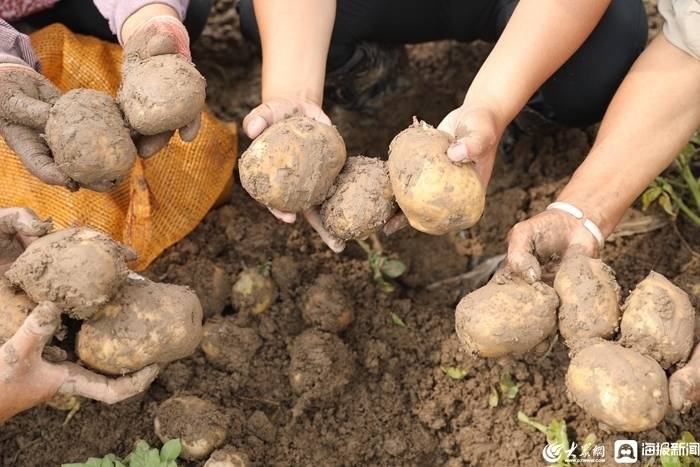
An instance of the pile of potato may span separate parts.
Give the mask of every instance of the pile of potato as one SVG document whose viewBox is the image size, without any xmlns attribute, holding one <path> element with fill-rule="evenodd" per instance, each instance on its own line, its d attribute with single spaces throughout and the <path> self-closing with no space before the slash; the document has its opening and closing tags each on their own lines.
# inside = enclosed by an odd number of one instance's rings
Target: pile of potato
<svg viewBox="0 0 700 467">
<path fill-rule="evenodd" d="M 573 253 L 564 258 L 556 275 L 553 289 L 542 282 L 530 284 L 502 269 L 487 285 L 465 296 L 456 308 L 456 331 L 463 345 L 471 352 L 484 357 L 518 356 L 546 345 L 557 329 L 572 353 L 572 359 L 566 377 L 567 388 L 572 399 L 607 428 L 616 431 L 637 432 L 652 429 L 663 419 L 669 406 L 668 378 L 664 370 L 686 361 L 692 349 L 695 323 L 695 312 L 688 295 L 661 275 L 652 271 L 632 292 L 620 308 L 620 290 L 612 270 L 600 260 Z M 618 341 L 609 341 L 619 333 Z"/>
<path fill-rule="evenodd" d="M 125 375 L 155 363 L 162 364 L 191 355 L 199 344 L 202 334 L 202 309 L 196 294 L 188 288 L 175 285 L 152 282 L 128 270 L 126 260 L 135 259 L 134 253 L 102 233 L 88 228 L 71 228 L 54 232 L 35 241 L 19 256 L 6 273 L 7 282 L 1 282 L 0 295 L 3 318 L 0 322 L 0 338 L 6 339 L 14 333 L 37 302 L 52 301 L 70 317 L 82 321 L 76 340 L 75 353 L 87 367 L 108 375 Z"/>
</svg>

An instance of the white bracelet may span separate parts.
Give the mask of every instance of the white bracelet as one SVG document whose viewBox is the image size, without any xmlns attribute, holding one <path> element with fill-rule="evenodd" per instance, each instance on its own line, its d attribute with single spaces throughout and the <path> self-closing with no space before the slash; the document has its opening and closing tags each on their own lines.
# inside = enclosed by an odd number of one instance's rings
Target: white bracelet
<svg viewBox="0 0 700 467">
<path fill-rule="evenodd" d="M 584 215 L 583 211 L 570 203 L 557 201 L 547 206 L 546 210 L 556 209 L 567 213 L 571 215 L 582 222 L 583 227 L 591 233 L 597 242 L 600 251 L 605 245 L 605 239 L 599 227 L 592 221 Z"/>
</svg>

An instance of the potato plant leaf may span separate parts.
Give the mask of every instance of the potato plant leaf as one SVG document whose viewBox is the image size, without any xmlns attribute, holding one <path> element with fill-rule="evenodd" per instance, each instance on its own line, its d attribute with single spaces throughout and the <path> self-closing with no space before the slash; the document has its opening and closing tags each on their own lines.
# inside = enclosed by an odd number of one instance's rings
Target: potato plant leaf
<svg viewBox="0 0 700 467">
<path fill-rule="evenodd" d="M 499 395 L 495 387 L 492 386 L 491 389 L 488 400 L 488 403 L 489 407 L 494 408 L 498 406 L 499 402 Z"/>
<path fill-rule="evenodd" d="M 690 455 L 685 455 L 681 456 L 677 454 L 669 453 L 661 453 L 660 460 L 662 467 L 693 467 L 700 466 L 700 458 Z M 678 441 L 679 445 L 681 443 L 688 444 L 696 442 L 695 437 L 689 431 L 684 431 Z"/>
<path fill-rule="evenodd" d="M 465 378 L 468 374 L 468 370 L 455 367 L 450 367 L 440 366 L 441 370 L 449 377 L 454 380 L 461 380 Z"/>
<path fill-rule="evenodd" d="M 176 438 L 168 441 L 163 445 L 160 451 L 160 457 L 162 461 L 172 461 L 176 460 L 179 456 L 182 448 L 180 440 Z"/>
<path fill-rule="evenodd" d="M 511 400 L 515 398 L 517 394 L 519 389 L 519 385 L 513 379 L 510 373 L 504 373 L 500 379 L 500 390 L 502 395 L 506 398 Z"/>
<path fill-rule="evenodd" d="M 567 457 L 570 446 L 566 429 L 566 421 L 554 419 L 547 426 L 541 423 L 531 419 L 527 415 L 521 411 L 518 411 L 517 416 L 518 420 L 533 427 L 546 435 L 547 443 L 550 444 L 555 444 L 561 447 L 559 453 L 559 457 L 556 462 L 557 465 L 567 465 L 566 457 Z"/>
<path fill-rule="evenodd" d="M 386 259 L 381 265 L 380 269 L 383 275 L 390 278 L 396 278 L 402 276 L 406 271 L 406 266 L 400 261 L 396 260 Z"/>
<path fill-rule="evenodd" d="M 662 193 L 661 187 L 655 185 L 649 187 L 642 196 L 642 210 L 646 211 L 651 204 L 658 199 L 658 198 Z"/>
<path fill-rule="evenodd" d="M 391 313 L 391 317 L 393 324 L 394 324 L 401 327 L 405 327 L 407 325 L 406 324 L 399 315 L 393 312 Z"/>
</svg>

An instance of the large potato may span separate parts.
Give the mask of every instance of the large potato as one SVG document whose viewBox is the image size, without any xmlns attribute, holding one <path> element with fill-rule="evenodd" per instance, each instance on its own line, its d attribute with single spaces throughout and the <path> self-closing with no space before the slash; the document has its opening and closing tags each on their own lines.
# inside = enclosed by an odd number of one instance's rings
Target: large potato
<svg viewBox="0 0 700 467">
<path fill-rule="evenodd" d="M 620 326 L 621 332 L 621 343 L 655 359 L 665 368 L 687 359 L 692 349 L 694 336 L 695 318 L 695 311 L 686 293 L 672 283 L 662 275 L 653 271 L 631 292 L 624 305 L 624 312 Z"/>
<path fill-rule="evenodd" d="M 559 302 L 556 294 L 552 288 L 540 282 L 531 285 L 507 270 L 499 270 L 488 284 L 462 298 L 456 309 L 456 331 L 460 340 L 467 350 L 482 357 L 499 357 L 509 355 L 517 356 L 530 351 L 554 333 L 556 328 L 556 309 Z"/>
<path fill-rule="evenodd" d="M 386 162 L 378 159 L 361 156 L 349 157 L 346 164 L 335 181 L 332 194 L 323 204 L 320 212 L 323 224 L 329 232 L 339 238 L 346 240 L 365 238 L 381 229 L 396 210 Z"/>
<path fill-rule="evenodd" d="M 26 318 L 36 305 L 20 290 L 14 289 L 6 278 L 0 278 L 0 346 L 14 335 Z"/>
<path fill-rule="evenodd" d="M 239 163 L 239 170 L 242 186 L 254 199 L 268 207 L 287 212 L 300 212 L 321 204 L 327 197 L 332 184 L 344 165 L 346 158 L 346 151 L 343 139 L 334 127 L 316 121 L 307 117 L 292 117 L 273 124 L 254 140 L 241 157 Z"/>
<path fill-rule="evenodd" d="M 302 317 L 307 324 L 321 330 L 336 333 L 344 331 L 354 320 L 353 308 L 341 284 L 336 281 L 334 276 L 330 274 L 321 274 L 314 282 L 305 293 L 302 300 Z"/>
<path fill-rule="evenodd" d="M 665 373 L 656 361 L 635 351 L 607 341 L 600 341 L 580 350 L 571 361 L 566 377 L 567 387 L 574 401 L 593 417 L 602 422 L 614 431 L 639 432 L 654 428 L 664 417 L 669 405 L 668 383 Z"/>
<path fill-rule="evenodd" d="M 605 338 L 611 338 L 616 331 L 620 318 L 619 299 L 620 289 L 612 269 L 598 259 L 590 258 L 582 254 L 573 254 L 564 258 L 554 280 L 554 288 L 560 298 L 559 317 L 559 332 L 566 341 L 574 339 L 598 337 Z"/>
<path fill-rule="evenodd" d="M 51 301 L 72 317 L 78 319 L 86 319 L 111 299 L 127 278 L 128 270 L 125 261 L 126 250 L 119 244 L 101 232 L 87 228 L 69 228 L 52 233 L 33 242 L 15 261 L 6 273 L 6 277 L 15 285 L 21 287 L 34 302 Z"/>
<path fill-rule="evenodd" d="M 68 92 L 61 97 L 50 110 L 45 129 L 45 137 L 54 158 L 60 170 L 81 185 L 96 191 L 109 191 L 116 187 L 129 173 L 135 162 L 137 151 L 117 105 L 110 95 L 90 89 L 76 89 Z"/>
<path fill-rule="evenodd" d="M 164 364 L 187 356 L 194 352 L 202 337 L 202 308 L 194 292 L 187 287 L 156 283 L 144 279 L 134 278 L 128 281 L 115 298 L 89 320 L 84 322 L 77 336 L 76 351 L 80 360 L 89 367 L 109 375 L 119 375 L 132 372 L 154 363 Z"/>
<path fill-rule="evenodd" d="M 446 152 L 451 143 L 450 135 L 434 128 L 424 122 L 416 123 L 397 135 L 391 143 L 389 150 L 388 168 L 393 190 L 397 202 L 411 225 L 416 229 L 429 234 L 438 235 L 470 227 L 479 220 L 484 210 L 485 202 L 485 191 L 474 170 L 470 164 L 455 164 L 448 159 Z"/>
</svg>

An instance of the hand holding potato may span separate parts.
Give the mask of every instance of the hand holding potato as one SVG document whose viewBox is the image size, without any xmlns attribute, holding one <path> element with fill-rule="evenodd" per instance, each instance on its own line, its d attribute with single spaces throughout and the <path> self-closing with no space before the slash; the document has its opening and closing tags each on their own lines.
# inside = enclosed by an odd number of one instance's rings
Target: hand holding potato
<svg viewBox="0 0 700 467">
<path fill-rule="evenodd" d="M 0 209 L 0 275 L 4 273 L 31 242 L 44 235 L 50 230 L 52 225 L 50 220 L 41 221 L 31 209 L 13 207 Z"/>
<path fill-rule="evenodd" d="M 49 400 L 56 394 L 79 395 L 111 404 L 133 396 L 145 390 L 156 377 L 159 369 L 155 366 L 151 366 L 131 375 L 116 379 L 110 379 L 89 371 L 82 367 L 73 363 L 50 363 L 42 358 L 42 350 L 53 335 L 60 323 L 60 310 L 50 302 L 42 302 L 34 309 L 14 335 L 0 347 L 0 423 L 22 411 Z"/>
</svg>

